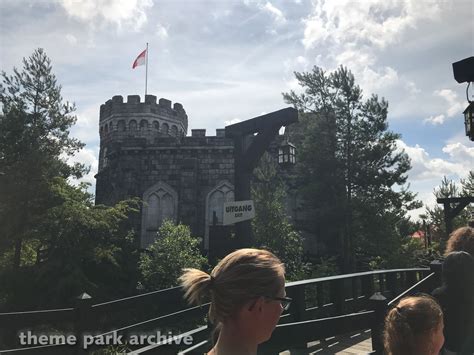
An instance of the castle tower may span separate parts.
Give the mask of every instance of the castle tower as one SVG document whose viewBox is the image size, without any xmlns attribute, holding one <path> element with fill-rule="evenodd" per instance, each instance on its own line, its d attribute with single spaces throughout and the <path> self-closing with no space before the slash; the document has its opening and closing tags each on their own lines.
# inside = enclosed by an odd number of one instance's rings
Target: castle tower
<svg viewBox="0 0 474 355">
<path fill-rule="evenodd" d="M 161 98 L 157 104 L 155 95 L 145 95 L 145 102 L 140 102 L 140 96 L 136 95 L 128 95 L 127 102 L 123 102 L 123 97 L 119 95 L 109 100 L 100 107 L 100 139 L 99 172 L 107 163 L 107 157 L 110 144 L 138 139 L 144 140 L 148 143 L 153 143 L 154 140 L 161 137 L 181 137 L 186 136 L 188 125 L 188 118 L 185 111 L 180 103 L 175 103 L 171 108 L 171 101 Z"/>
<path fill-rule="evenodd" d="M 206 136 L 206 129 L 192 129 L 191 136 L 187 136 L 188 118 L 182 105 L 162 98 L 157 104 L 155 96 L 146 95 L 144 102 L 140 102 L 140 96 L 132 95 L 124 103 L 122 96 L 115 96 L 100 107 L 100 141 L 99 168 L 96 177 L 96 204 L 112 205 L 127 198 L 138 197 L 144 202 L 140 213 L 132 222 L 140 237 L 140 244 L 144 249 L 152 243 L 163 220 L 168 219 L 189 225 L 194 235 L 203 237 L 203 247 L 208 248 L 211 226 L 222 226 L 223 202 L 233 199 L 234 159 L 233 153 L 234 148 L 232 139 L 226 138 L 224 129 L 218 129 L 215 136 Z"/>
</svg>

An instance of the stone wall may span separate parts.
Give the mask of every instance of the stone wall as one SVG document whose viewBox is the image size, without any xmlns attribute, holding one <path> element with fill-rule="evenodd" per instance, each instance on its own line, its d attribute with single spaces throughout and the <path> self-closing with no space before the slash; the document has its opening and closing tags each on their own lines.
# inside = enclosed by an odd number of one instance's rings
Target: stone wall
<svg viewBox="0 0 474 355">
<path fill-rule="evenodd" d="M 170 186 L 177 194 L 177 220 L 190 226 L 194 235 L 204 236 L 206 232 L 205 228 L 206 208 L 206 197 L 220 182 L 225 181 L 233 185 L 234 181 L 234 174 L 233 141 L 224 137 L 220 129 L 215 136 L 205 136 L 205 130 L 193 130 L 194 137 L 162 137 L 151 142 L 144 138 L 130 138 L 126 140 L 109 142 L 102 147 L 103 163 L 96 177 L 97 181 L 96 190 L 96 203 L 110 205 L 127 198 L 136 197 L 143 198 L 145 192 L 157 182 L 162 182 Z"/>
</svg>

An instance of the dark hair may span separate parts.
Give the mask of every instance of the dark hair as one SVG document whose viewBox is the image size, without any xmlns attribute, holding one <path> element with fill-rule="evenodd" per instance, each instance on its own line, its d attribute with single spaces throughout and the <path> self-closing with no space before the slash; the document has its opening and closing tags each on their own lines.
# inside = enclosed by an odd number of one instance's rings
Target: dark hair
<svg viewBox="0 0 474 355">
<path fill-rule="evenodd" d="M 457 229 L 451 233 L 446 245 L 445 256 L 454 251 L 464 251 L 474 256 L 474 227 L 462 227 Z"/>
<path fill-rule="evenodd" d="M 443 314 L 441 308 L 433 298 L 427 295 L 404 297 L 396 307 L 392 308 L 388 313 L 385 319 L 384 344 L 388 355 L 419 355 L 425 353 L 430 346 L 431 339 L 431 335 L 439 325 L 443 318 Z"/>
<path fill-rule="evenodd" d="M 455 251 L 448 254 L 443 263 L 442 275 L 443 277 L 443 282 L 448 289 L 459 290 L 467 287 L 472 288 L 474 281 L 474 258 L 468 253 L 464 251 Z"/>
</svg>

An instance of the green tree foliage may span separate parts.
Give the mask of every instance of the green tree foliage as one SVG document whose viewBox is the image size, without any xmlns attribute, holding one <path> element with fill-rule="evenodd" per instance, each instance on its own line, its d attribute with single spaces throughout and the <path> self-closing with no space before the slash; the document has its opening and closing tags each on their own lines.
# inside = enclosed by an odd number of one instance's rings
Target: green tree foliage
<svg viewBox="0 0 474 355">
<path fill-rule="evenodd" d="M 79 150 L 84 145 L 76 139 L 69 137 L 69 129 L 77 120 L 73 114 L 74 106 L 63 102 L 61 90 L 52 71 L 51 61 L 42 49 L 36 49 L 29 58 L 23 60 L 23 70 L 13 69 L 13 75 L 7 75 L 3 70 L 1 74 L 0 95 L 2 110 L 0 117 L 0 193 L 2 197 L 0 201 L 0 251 L 9 249 L 10 246 L 15 245 L 15 254 L 13 261 L 16 268 L 20 266 L 22 242 L 31 238 L 35 229 L 44 216 L 45 211 L 54 204 L 50 181 L 56 177 L 81 176 L 86 170 L 81 164 L 69 165 L 65 159 Z"/>
<path fill-rule="evenodd" d="M 140 287 L 149 291 L 168 288 L 177 285 L 177 280 L 182 273 L 182 268 L 192 268 L 203 269 L 207 268 L 208 262 L 206 258 L 202 256 L 199 248 L 200 240 L 192 236 L 188 226 L 181 224 L 175 225 L 169 220 L 163 223 L 158 232 L 157 240 L 149 247 L 147 252 L 141 255 L 139 263 L 139 269 L 141 273 Z"/>
<path fill-rule="evenodd" d="M 330 74 L 315 66 L 311 72 L 295 73 L 297 79 L 304 92 L 299 94 L 293 91 L 283 94 L 285 101 L 293 105 L 299 110 L 301 117 L 300 130 L 291 138 L 298 146 L 298 157 L 300 175 L 307 207 L 311 209 L 313 217 L 312 232 L 329 247 L 329 253 L 342 252 L 342 265 L 344 271 L 351 271 L 355 268 L 354 249 L 365 259 L 374 255 L 385 255 L 400 244 L 395 226 L 403 217 L 407 210 L 419 207 L 419 203 L 405 185 L 410 165 L 408 154 L 397 149 L 396 142 L 401 136 L 388 130 L 387 116 L 388 102 L 374 94 L 364 101 L 361 88 L 355 83 L 354 75 L 342 66 Z"/>
<path fill-rule="evenodd" d="M 272 252 L 279 257 L 285 265 L 286 271 L 286 279 L 293 280 L 303 279 L 306 271 L 307 266 L 303 262 L 303 240 L 299 233 L 296 231 L 288 220 L 284 205 L 285 190 L 282 182 L 279 178 L 276 172 L 275 163 L 266 152 L 263 156 L 259 165 L 254 171 L 255 180 L 252 187 L 252 197 L 255 203 L 255 207 L 256 215 L 252 222 L 253 230 L 257 247 L 264 247 Z"/>
<path fill-rule="evenodd" d="M 139 256 L 127 221 L 130 214 L 138 211 L 138 202 L 134 200 L 124 201 L 112 207 L 100 205 L 94 206 L 85 184 L 78 187 L 70 186 L 64 178 L 55 178 L 51 183 L 52 198 L 55 199 L 55 206 L 48 209 L 35 229 L 34 238 L 30 242 L 35 241 L 40 251 L 41 258 L 35 259 L 35 263 L 29 266 L 24 265 L 20 270 L 13 270 L 11 266 L 3 265 L 0 276 L 4 282 L 4 298 L 10 309 L 71 305 L 74 298 L 83 292 L 87 292 L 97 300 L 103 300 L 134 293 L 138 275 L 137 264 Z"/>
</svg>

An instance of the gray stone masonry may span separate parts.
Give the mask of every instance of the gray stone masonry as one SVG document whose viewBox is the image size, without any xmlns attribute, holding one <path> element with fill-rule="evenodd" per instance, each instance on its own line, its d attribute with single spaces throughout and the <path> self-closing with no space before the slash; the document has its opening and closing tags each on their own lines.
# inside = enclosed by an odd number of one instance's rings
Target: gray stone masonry
<svg viewBox="0 0 474 355">
<path fill-rule="evenodd" d="M 134 197 L 142 198 L 145 191 L 159 181 L 166 183 L 178 193 L 178 221 L 190 226 L 195 235 L 203 236 L 205 224 L 205 206 L 207 194 L 222 181 L 234 182 L 234 174 L 233 141 L 224 137 L 223 130 L 218 130 L 217 136 L 206 136 L 206 129 L 192 130 L 193 136 L 184 136 L 187 129 L 187 117 L 181 104 L 175 104 L 172 110 L 170 101 L 162 99 L 156 105 L 156 96 L 147 95 L 144 103 L 140 103 L 140 96 L 128 96 L 128 102 L 124 104 L 121 96 L 115 96 L 100 108 L 101 141 L 99 159 L 99 171 L 96 177 L 96 204 L 112 205 L 123 199 Z M 182 134 L 173 135 L 169 130 L 167 133 L 160 129 L 156 131 L 151 127 L 133 129 L 128 126 L 133 119 L 140 125 L 140 120 L 145 120 L 152 125 L 155 120 L 159 122 L 160 127 L 166 123 L 178 126 Z M 119 120 L 126 122 L 126 130 L 117 130 Z M 140 229 L 139 219 L 135 228 Z"/>
</svg>

